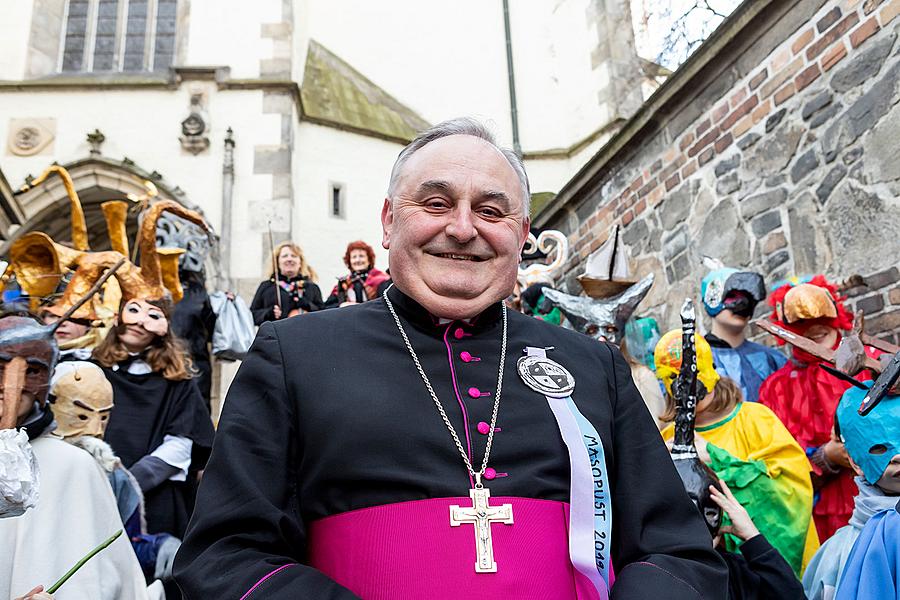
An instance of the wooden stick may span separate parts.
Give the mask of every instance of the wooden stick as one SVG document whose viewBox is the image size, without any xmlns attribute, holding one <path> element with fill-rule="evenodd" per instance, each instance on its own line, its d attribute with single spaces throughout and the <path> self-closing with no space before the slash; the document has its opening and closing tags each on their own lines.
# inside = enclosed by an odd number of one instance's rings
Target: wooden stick
<svg viewBox="0 0 900 600">
<path fill-rule="evenodd" d="M 120 529 L 97 547 L 92 550 L 80 560 L 54 584 L 47 590 L 47 594 L 53 594 L 86 563 L 97 554 L 109 546 L 124 532 Z"/>
<path fill-rule="evenodd" d="M 271 226 L 271 220 L 268 223 L 268 233 L 270 244 L 272 251 L 273 273 L 276 285 L 275 291 L 277 306 L 281 312 L 283 309 L 280 296 L 280 283 L 278 265 L 278 258 L 275 254 L 275 248 L 273 234 Z M 283 312 L 281 316 L 285 316 Z"/>
<path fill-rule="evenodd" d="M 55 332 L 58 327 L 65 321 L 71 317 L 78 309 L 95 295 L 107 280 L 126 262 L 126 258 L 122 257 L 117 263 L 106 272 L 78 302 L 68 309 L 64 315 L 51 326 L 51 333 Z"/>
</svg>

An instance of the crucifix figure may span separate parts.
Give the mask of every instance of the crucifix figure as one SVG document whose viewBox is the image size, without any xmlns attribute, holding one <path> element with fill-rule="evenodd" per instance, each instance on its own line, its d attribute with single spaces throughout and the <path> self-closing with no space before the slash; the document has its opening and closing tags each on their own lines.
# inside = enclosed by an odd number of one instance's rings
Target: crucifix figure
<svg viewBox="0 0 900 600">
<path fill-rule="evenodd" d="M 457 505 L 450 505 L 450 524 L 455 527 L 464 524 L 473 524 L 474 528 L 476 548 L 476 555 L 475 572 L 480 573 L 493 573 L 497 571 L 497 564 L 494 560 L 491 530 L 491 523 L 513 524 L 512 504 L 505 504 L 498 506 L 489 506 L 490 491 L 486 488 L 476 488 L 470 490 L 470 496 L 473 502 L 473 507 L 461 507 Z"/>
</svg>

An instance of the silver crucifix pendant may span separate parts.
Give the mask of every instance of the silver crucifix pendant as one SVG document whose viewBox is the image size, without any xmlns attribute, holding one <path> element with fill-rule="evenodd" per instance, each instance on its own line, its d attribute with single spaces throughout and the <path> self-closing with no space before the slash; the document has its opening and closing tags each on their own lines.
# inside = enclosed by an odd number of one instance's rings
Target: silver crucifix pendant
<svg viewBox="0 0 900 600">
<path fill-rule="evenodd" d="M 491 523 L 513 524 L 512 504 L 505 504 L 498 506 L 489 506 L 490 490 L 482 487 L 478 476 L 478 485 L 468 493 L 473 503 L 473 507 L 461 507 L 457 505 L 450 505 L 450 525 L 455 527 L 464 524 L 474 524 L 476 555 L 475 569 L 476 573 L 493 573 L 497 571 L 497 564 L 494 560 L 491 530 Z"/>
</svg>

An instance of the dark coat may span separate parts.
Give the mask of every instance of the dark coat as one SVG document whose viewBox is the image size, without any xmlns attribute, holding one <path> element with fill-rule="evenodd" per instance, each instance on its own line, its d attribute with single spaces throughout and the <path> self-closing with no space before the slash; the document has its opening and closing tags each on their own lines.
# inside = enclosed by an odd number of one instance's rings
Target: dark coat
<svg viewBox="0 0 900 600">
<path fill-rule="evenodd" d="M 282 288 L 277 288 L 281 299 L 282 319 L 287 318 L 290 312 L 296 309 L 306 312 L 313 312 L 321 309 L 323 304 L 321 291 L 317 284 L 304 277 L 297 277 L 286 281 L 290 283 L 296 283 L 298 290 L 291 293 Z M 260 283 L 251 303 L 250 309 L 254 319 L 254 323 L 259 326 L 268 321 L 275 321 L 274 307 L 278 304 L 275 293 L 277 287 L 274 278 Z"/>
<path fill-rule="evenodd" d="M 806 600 L 804 590 L 791 567 L 763 535 L 759 534 L 743 543 L 739 548 L 740 553 L 720 552 L 728 567 L 729 573 L 729 600 Z"/>
<path fill-rule="evenodd" d="M 357 598 L 346 588 L 308 564 L 310 524 L 329 516 L 427 499 L 456 498 L 466 502 L 471 482 L 382 298 L 359 305 L 262 326 L 229 391 L 210 462 L 200 486 L 196 511 L 175 563 L 176 578 L 187 599 L 242 597 L 255 586 L 252 597 L 280 600 Z M 492 498 L 513 497 L 568 503 L 570 494 L 569 458 L 547 400 L 526 386 L 517 374 L 516 361 L 526 346 L 555 347 L 550 356 L 568 368 L 578 384 L 572 398 L 598 431 L 604 447 L 612 497 L 612 554 L 616 577 L 612 598 L 687 600 L 725 598 L 728 571 L 713 548 L 706 526 L 684 489 L 656 427 L 632 381 L 628 364 L 615 347 L 510 311 L 508 353 L 504 368 L 503 393 L 490 465 L 507 474 L 490 482 Z M 496 384 L 501 333 L 499 302 L 468 323 L 439 324 L 419 305 L 395 288 L 388 291 L 434 388 L 465 445 L 469 438 L 476 466 L 485 452 L 486 437 L 478 432 L 476 423 L 490 420 L 492 400 L 467 398 L 468 389 L 492 390 Z M 361 539 L 353 554 L 379 551 L 377 539 Z M 401 565 L 405 577 L 421 576 L 415 565 Z"/>
</svg>

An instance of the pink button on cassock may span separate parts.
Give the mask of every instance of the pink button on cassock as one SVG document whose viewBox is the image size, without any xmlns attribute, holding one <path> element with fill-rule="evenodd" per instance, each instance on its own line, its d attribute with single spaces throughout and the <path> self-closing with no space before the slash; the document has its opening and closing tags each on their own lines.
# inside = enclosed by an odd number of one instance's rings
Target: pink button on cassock
<svg viewBox="0 0 900 600">
<path fill-rule="evenodd" d="M 465 351 L 464 351 L 459 354 L 461 360 L 467 363 L 472 361 L 472 356 L 469 352 Z"/>
<path fill-rule="evenodd" d="M 470 387 L 467 391 L 468 395 L 472 398 L 480 398 L 482 394 L 481 393 L 479 389 L 475 387 Z"/>
<path fill-rule="evenodd" d="M 488 467 L 485 471 L 484 474 L 484 478 L 488 480 L 492 480 L 496 478 L 497 474 L 496 470 L 492 468 Z"/>
<path fill-rule="evenodd" d="M 490 425 L 486 422 L 482 421 L 477 424 L 477 428 L 478 432 L 484 435 L 487 435 L 490 431 Z"/>
<path fill-rule="evenodd" d="M 462 328 L 458 328 L 453 333 L 454 337 L 458 340 L 463 338 L 465 334 L 465 333 Z"/>
</svg>

